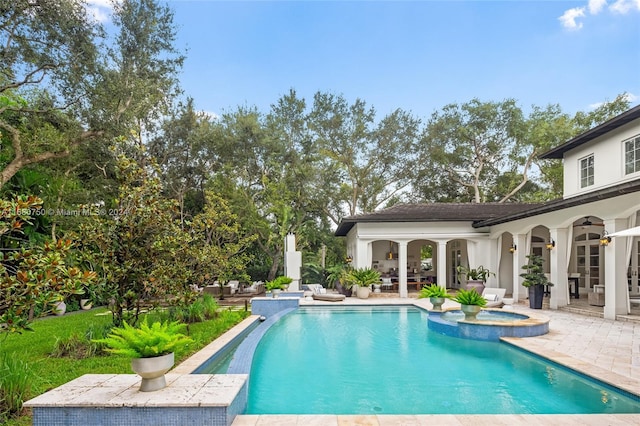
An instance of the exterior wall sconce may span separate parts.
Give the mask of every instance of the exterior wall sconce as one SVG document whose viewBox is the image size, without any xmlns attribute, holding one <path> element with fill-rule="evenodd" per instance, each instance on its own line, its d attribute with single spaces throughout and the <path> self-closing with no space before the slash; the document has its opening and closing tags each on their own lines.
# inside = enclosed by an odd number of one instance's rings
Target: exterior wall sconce
<svg viewBox="0 0 640 426">
<path fill-rule="evenodd" d="M 609 234 L 608 233 L 605 229 L 599 241 L 599 242 L 601 246 L 608 246 L 611 241 L 611 237 L 607 235 Z"/>
<path fill-rule="evenodd" d="M 509 248 L 509 252 L 513 254 L 514 253 L 515 253 L 517 249 L 517 245 L 516 245 L 512 243 L 510 247 Z"/>
<path fill-rule="evenodd" d="M 346 263 L 350 263 L 354 260 L 353 259 L 351 255 L 347 255 L 345 259 L 346 261 Z"/>
<path fill-rule="evenodd" d="M 546 247 L 548 250 L 552 250 L 555 246 L 555 241 L 552 239 L 550 239 L 549 242 L 546 243 Z"/>
</svg>

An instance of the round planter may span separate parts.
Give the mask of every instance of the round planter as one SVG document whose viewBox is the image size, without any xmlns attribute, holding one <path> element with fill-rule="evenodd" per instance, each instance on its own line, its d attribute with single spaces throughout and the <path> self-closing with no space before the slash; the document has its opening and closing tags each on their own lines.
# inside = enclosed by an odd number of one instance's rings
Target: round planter
<svg viewBox="0 0 640 426">
<path fill-rule="evenodd" d="M 272 289 L 271 291 L 273 299 L 274 298 L 278 298 L 280 293 L 281 293 L 281 289 Z"/>
<path fill-rule="evenodd" d="M 369 297 L 370 293 L 371 292 L 370 287 L 358 286 L 356 293 L 357 297 L 361 299 L 366 299 Z"/>
<path fill-rule="evenodd" d="M 90 300 L 91 299 L 81 299 L 80 301 L 80 305 L 82 310 L 89 310 L 92 308 L 92 304 Z"/>
<path fill-rule="evenodd" d="M 465 315 L 465 320 L 476 320 L 477 318 L 476 319 L 477 314 L 482 310 L 481 306 L 475 305 L 464 305 L 464 304 L 460 306 L 462 311 Z"/>
<path fill-rule="evenodd" d="M 430 297 L 430 301 L 433 306 L 433 310 L 436 311 L 440 311 L 442 310 L 442 306 L 444 303 L 446 299 L 443 297 Z"/>
<path fill-rule="evenodd" d="M 147 358 L 136 358 L 132 359 L 131 366 L 133 371 L 142 377 L 141 385 L 139 390 L 143 392 L 155 391 L 166 387 L 165 373 L 170 370 L 174 363 L 174 353 L 170 353 L 162 356 Z"/>
<path fill-rule="evenodd" d="M 478 294 L 482 294 L 483 291 L 485 287 L 484 282 L 480 280 L 468 280 L 466 286 L 467 290 L 475 289 Z"/>
<path fill-rule="evenodd" d="M 54 309 L 54 314 L 58 316 L 61 316 L 65 314 L 66 310 L 66 303 L 64 302 L 56 302 Z"/>
</svg>

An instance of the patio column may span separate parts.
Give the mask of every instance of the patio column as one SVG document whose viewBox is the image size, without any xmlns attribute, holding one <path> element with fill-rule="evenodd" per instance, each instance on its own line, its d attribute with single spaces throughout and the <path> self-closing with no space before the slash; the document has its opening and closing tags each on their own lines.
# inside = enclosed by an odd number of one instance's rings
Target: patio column
<svg viewBox="0 0 640 426">
<path fill-rule="evenodd" d="M 614 237 L 608 246 L 603 247 L 604 251 L 604 274 L 605 296 L 604 317 L 607 319 L 615 320 L 617 315 L 624 315 L 628 313 L 627 305 L 628 289 L 626 255 L 626 241 L 628 237 Z M 604 220 L 604 229 L 611 233 L 626 229 L 627 221 L 623 219 Z"/>
<path fill-rule="evenodd" d="M 550 236 L 556 243 L 556 247 L 550 251 L 550 282 L 555 285 L 550 288 L 550 309 L 556 309 L 568 305 L 568 276 L 567 271 L 568 267 L 567 250 L 569 242 L 568 237 L 568 232 L 566 228 L 550 229 Z"/>
<path fill-rule="evenodd" d="M 446 289 L 447 285 L 447 276 L 446 263 L 447 255 L 446 251 L 447 247 L 447 241 L 438 241 L 437 252 L 438 253 L 437 260 L 437 284 L 442 287 Z"/>
<path fill-rule="evenodd" d="M 398 242 L 398 274 L 399 294 L 401 298 L 408 298 L 407 283 L 407 242 Z"/>
<path fill-rule="evenodd" d="M 515 252 L 513 255 L 513 289 L 512 296 L 515 302 L 525 299 L 528 295 L 528 291 L 522 286 L 523 278 L 519 275 L 524 272 L 522 268 L 527 262 L 526 255 L 528 254 L 526 250 L 527 246 L 526 242 L 527 234 L 517 234 L 513 236 L 514 242 L 517 247 Z"/>
</svg>

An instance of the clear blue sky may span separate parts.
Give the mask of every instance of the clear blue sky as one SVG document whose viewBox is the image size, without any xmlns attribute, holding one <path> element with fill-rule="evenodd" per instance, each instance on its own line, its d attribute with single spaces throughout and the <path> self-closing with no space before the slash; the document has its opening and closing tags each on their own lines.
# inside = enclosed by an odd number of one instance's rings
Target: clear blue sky
<svg viewBox="0 0 640 426">
<path fill-rule="evenodd" d="M 560 104 L 569 113 L 586 110 L 623 92 L 630 93 L 633 106 L 640 102 L 640 0 L 520 1 L 246 1 L 172 0 L 167 3 L 175 12 L 174 20 L 178 28 L 178 47 L 187 49 L 187 57 L 181 77 L 181 85 L 199 109 L 218 114 L 241 105 L 254 105 L 264 112 L 292 87 L 310 104 L 315 91 L 327 91 L 343 95 L 351 102 L 359 97 L 383 115 L 397 108 L 411 111 L 422 119 L 449 103 L 464 103 L 476 97 L 484 101 L 497 101 L 514 97 L 525 110 L 532 105 Z"/>
</svg>

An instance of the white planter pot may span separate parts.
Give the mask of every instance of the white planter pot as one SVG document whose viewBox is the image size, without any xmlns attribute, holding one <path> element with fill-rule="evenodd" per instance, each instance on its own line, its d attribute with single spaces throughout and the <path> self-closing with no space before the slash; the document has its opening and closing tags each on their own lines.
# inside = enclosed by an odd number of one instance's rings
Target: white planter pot
<svg viewBox="0 0 640 426">
<path fill-rule="evenodd" d="M 367 299 L 369 296 L 371 291 L 369 287 L 358 286 L 356 294 L 358 298 L 363 299 Z"/>
<path fill-rule="evenodd" d="M 280 293 L 281 293 L 281 289 L 272 289 L 271 291 L 273 299 L 274 298 L 278 298 Z"/>
<path fill-rule="evenodd" d="M 66 303 L 64 302 L 57 302 L 55 305 L 54 310 L 54 314 L 58 316 L 61 316 L 65 314 L 66 310 Z"/>
<path fill-rule="evenodd" d="M 157 357 L 145 358 L 133 358 L 131 364 L 133 371 L 142 377 L 141 385 L 139 390 L 143 392 L 155 391 L 166 387 L 165 373 L 170 370 L 174 363 L 174 353 L 169 354 Z"/>
<path fill-rule="evenodd" d="M 80 305 L 83 310 L 88 310 L 92 308 L 92 304 L 90 300 L 91 299 L 81 299 L 80 301 Z"/>
</svg>

